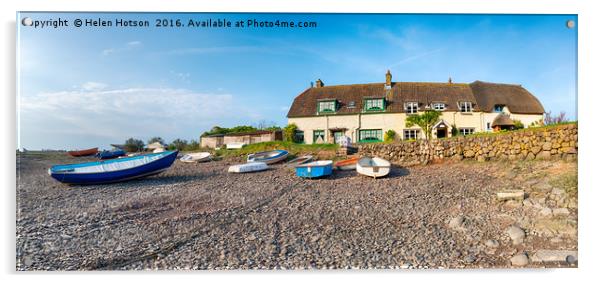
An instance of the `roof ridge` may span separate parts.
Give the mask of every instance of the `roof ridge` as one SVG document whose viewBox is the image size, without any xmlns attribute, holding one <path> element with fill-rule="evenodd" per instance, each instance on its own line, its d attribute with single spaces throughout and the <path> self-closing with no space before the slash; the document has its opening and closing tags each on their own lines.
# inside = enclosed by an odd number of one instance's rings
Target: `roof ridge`
<svg viewBox="0 0 602 283">
<path fill-rule="evenodd" d="M 518 84 L 504 83 L 499 83 L 489 82 L 477 80 L 476 80 L 472 83 L 481 83 L 495 85 L 502 85 L 513 86 L 517 86 L 522 87 L 522 84 Z"/>
<path fill-rule="evenodd" d="M 456 82 L 451 83 L 447 82 L 416 82 L 404 81 L 401 81 L 397 82 L 392 82 L 392 84 L 430 84 L 451 85 L 470 85 L 470 83 Z M 321 88 L 338 87 L 343 86 L 351 86 L 372 85 L 380 85 L 380 84 L 384 85 L 386 83 L 384 82 L 376 82 L 374 83 L 361 83 L 349 84 L 329 85 L 325 85 L 317 88 Z"/>
</svg>

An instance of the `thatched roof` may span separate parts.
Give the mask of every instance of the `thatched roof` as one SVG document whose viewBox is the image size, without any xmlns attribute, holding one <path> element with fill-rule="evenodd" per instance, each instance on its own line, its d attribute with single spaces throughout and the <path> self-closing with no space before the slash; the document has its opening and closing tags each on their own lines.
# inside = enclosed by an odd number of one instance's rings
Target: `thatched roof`
<svg viewBox="0 0 602 283">
<path fill-rule="evenodd" d="M 544 111 L 542 106 L 536 98 L 523 88 L 517 85 L 494 84 L 476 81 L 470 84 L 460 83 L 398 82 L 392 82 L 389 98 L 386 103 L 386 112 L 395 113 L 405 112 L 404 103 L 409 102 L 418 102 L 421 111 L 426 106 L 437 102 L 444 103 L 447 111 L 459 111 L 458 103 L 466 101 L 472 102 L 474 111 L 482 111 L 491 112 L 495 104 L 504 104 L 512 113 L 535 114 L 542 114 Z M 308 88 L 296 97 L 286 117 L 296 117 L 313 116 L 317 114 L 318 100 L 336 99 L 338 106 L 336 114 L 353 114 L 362 112 L 364 99 L 368 98 L 387 97 L 387 91 L 383 83 L 373 83 L 369 84 L 359 84 L 316 87 Z"/>
<path fill-rule="evenodd" d="M 502 113 L 501 113 L 495 117 L 493 121 L 491 126 L 493 127 L 498 126 L 512 126 L 514 125 L 514 121 L 512 119 L 511 120 L 509 115 Z"/>
</svg>

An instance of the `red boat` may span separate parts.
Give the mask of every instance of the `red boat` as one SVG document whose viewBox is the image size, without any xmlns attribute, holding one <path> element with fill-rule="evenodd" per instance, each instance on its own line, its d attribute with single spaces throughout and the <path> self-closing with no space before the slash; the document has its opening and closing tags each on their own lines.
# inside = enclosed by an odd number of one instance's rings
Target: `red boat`
<svg viewBox="0 0 602 283">
<path fill-rule="evenodd" d="M 74 157 L 78 157 L 94 155 L 98 153 L 98 148 L 93 148 L 89 149 L 73 151 L 68 151 L 68 154 Z"/>
</svg>

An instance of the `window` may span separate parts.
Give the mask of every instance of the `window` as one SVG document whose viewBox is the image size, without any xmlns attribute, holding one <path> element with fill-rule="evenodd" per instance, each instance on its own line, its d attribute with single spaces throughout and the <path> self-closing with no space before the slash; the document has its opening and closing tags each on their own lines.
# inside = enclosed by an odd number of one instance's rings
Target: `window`
<svg viewBox="0 0 602 283">
<path fill-rule="evenodd" d="M 459 106 L 460 112 L 472 112 L 472 103 L 470 102 L 459 102 Z"/>
<path fill-rule="evenodd" d="M 409 102 L 405 104 L 405 107 L 406 113 L 414 114 L 418 112 L 418 102 Z"/>
<path fill-rule="evenodd" d="M 364 110 L 369 111 L 383 111 L 385 108 L 385 100 L 382 98 L 378 98 L 376 99 L 366 99 L 364 105 Z"/>
<path fill-rule="evenodd" d="M 433 103 L 432 106 L 433 109 L 438 111 L 442 111 L 445 110 L 445 104 L 443 103 Z"/>
<path fill-rule="evenodd" d="M 474 128 L 460 128 L 459 131 L 461 135 L 470 135 L 474 133 Z"/>
<path fill-rule="evenodd" d="M 336 101 L 334 100 L 330 101 L 320 101 L 318 105 L 318 112 L 336 112 Z"/>
<path fill-rule="evenodd" d="M 355 108 L 355 101 L 350 101 L 347 106 L 347 108 Z"/>
<path fill-rule="evenodd" d="M 296 131 L 293 138 L 293 142 L 298 143 L 304 143 L 304 132 L 302 131 Z"/>
<path fill-rule="evenodd" d="M 494 112 L 500 113 L 503 112 L 503 109 L 505 105 L 496 104 L 495 106 L 494 104 Z"/>
<path fill-rule="evenodd" d="M 416 140 L 419 136 L 420 129 L 405 129 L 403 132 L 404 136 L 404 140 Z"/>
<path fill-rule="evenodd" d="M 325 131 L 323 130 L 314 130 L 313 133 L 313 143 L 320 142 L 318 143 L 323 143 L 326 141 L 325 138 Z"/>
<path fill-rule="evenodd" d="M 359 133 L 359 142 L 378 142 L 382 141 L 382 130 L 380 129 L 373 129 L 369 130 L 360 130 Z"/>
</svg>

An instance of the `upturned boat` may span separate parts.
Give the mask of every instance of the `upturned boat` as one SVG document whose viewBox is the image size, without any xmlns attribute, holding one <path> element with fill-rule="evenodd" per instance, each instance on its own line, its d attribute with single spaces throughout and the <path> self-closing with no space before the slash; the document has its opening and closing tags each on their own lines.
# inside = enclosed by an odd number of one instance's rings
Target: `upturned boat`
<svg viewBox="0 0 602 283">
<path fill-rule="evenodd" d="M 359 174 L 376 178 L 385 176 L 389 174 L 391 166 L 390 162 L 384 159 L 377 157 L 363 157 L 357 162 L 356 169 Z"/>
<path fill-rule="evenodd" d="M 76 157 L 89 156 L 94 155 L 98 153 L 98 148 L 96 147 L 94 148 L 86 149 L 82 150 L 68 151 L 67 153 L 71 156 Z"/>
<path fill-rule="evenodd" d="M 189 153 L 180 158 L 180 161 L 188 163 L 201 162 L 203 162 L 211 160 L 211 153 L 207 152 L 201 152 L 197 153 Z"/>
<path fill-rule="evenodd" d="M 266 163 L 262 162 L 250 162 L 252 163 L 247 163 L 243 164 L 233 165 L 229 167 L 228 172 L 233 173 L 247 173 L 252 172 L 263 171 L 268 169 L 268 165 Z"/>
<path fill-rule="evenodd" d="M 177 155 L 178 151 L 169 151 L 161 153 L 150 154 L 100 161 L 75 164 L 57 165 L 53 166 L 48 170 L 48 174 L 53 178 L 60 182 L 71 184 L 78 184 L 82 185 L 89 184 L 97 184 L 119 182 L 148 176 L 160 173 L 169 168 L 174 161 Z"/>
<path fill-rule="evenodd" d="M 246 143 L 238 142 L 232 142 L 234 143 L 230 143 L 226 144 L 226 149 L 242 149 L 245 144 Z"/>
<path fill-rule="evenodd" d="M 102 151 L 97 153 L 97 157 L 101 159 L 110 159 L 117 158 L 121 156 L 125 156 L 126 154 L 125 150 L 117 149 L 115 150 L 110 150 L 112 151 L 104 150 Z"/>
<path fill-rule="evenodd" d="M 358 161 L 361 158 L 357 157 L 353 157 L 348 159 L 339 161 L 335 163 L 335 168 L 339 170 L 354 170 L 356 169 L 356 165 Z"/>
<path fill-rule="evenodd" d="M 332 174 L 333 161 L 329 160 L 321 160 L 298 165 L 295 167 L 296 175 L 303 178 L 317 178 L 327 176 Z"/>
<path fill-rule="evenodd" d="M 263 162 L 267 164 L 271 164 L 279 162 L 286 159 L 289 153 L 285 150 L 271 150 L 273 151 L 268 151 L 260 152 L 248 155 L 247 160 L 247 162 Z"/>
</svg>

